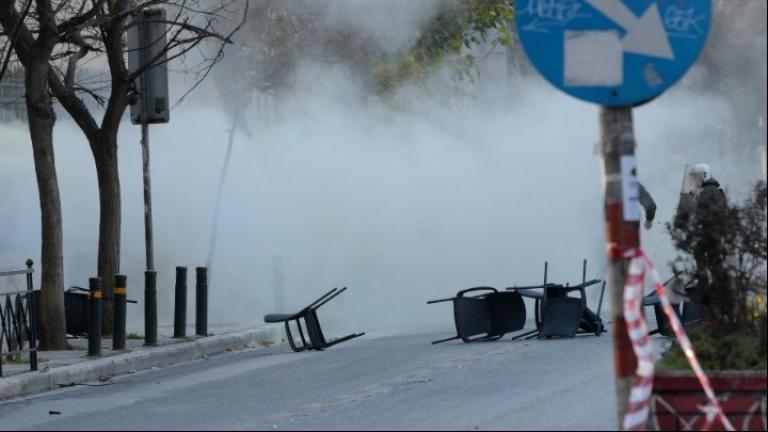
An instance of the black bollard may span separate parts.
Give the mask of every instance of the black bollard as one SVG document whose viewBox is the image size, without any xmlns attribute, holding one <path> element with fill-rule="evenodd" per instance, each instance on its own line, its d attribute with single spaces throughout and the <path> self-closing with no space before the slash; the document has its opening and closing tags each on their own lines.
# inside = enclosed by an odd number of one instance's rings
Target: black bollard
<svg viewBox="0 0 768 432">
<path fill-rule="evenodd" d="M 157 346 L 157 292 L 156 287 L 157 273 L 153 270 L 146 270 L 145 275 L 145 346 Z"/>
<path fill-rule="evenodd" d="M 27 258 L 26 263 L 27 268 L 30 272 L 27 273 L 27 289 L 29 293 L 28 301 L 27 301 L 29 321 L 29 331 L 30 365 L 32 371 L 38 371 L 37 345 L 36 316 L 35 305 L 32 297 L 33 285 L 32 273 L 33 269 L 33 261 Z"/>
<path fill-rule="evenodd" d="M 113 350 L 118 350 L 125 349 L 126 345 L 126 322 L 127 282 L 127 275 L 114 275 L 114 295 L 113 346 Z"/>
<path fill-rule="evenodd" d="M 179 266 L 176 270 L 175 301 L 174 322 L 174 338 L 184 338 L 186 335 L 186 323 L 187 301 L 187 268 Z"/>
<path fill-rule="evenodd" d="M 197 267 L 196 272 L 196 335 L 201 336 L 207 336 L 207 308 L 208 292 L 207 267 Z"/>
<path fill-rule="evenodd" d="M 88 356 L 101 356 L 102 310 L 102 283 L 100 277 L 94 277 L 89 279 L 89 293 L 90 291 L 89 306 L 90 314 L 88 334 Z"/>
</svg>

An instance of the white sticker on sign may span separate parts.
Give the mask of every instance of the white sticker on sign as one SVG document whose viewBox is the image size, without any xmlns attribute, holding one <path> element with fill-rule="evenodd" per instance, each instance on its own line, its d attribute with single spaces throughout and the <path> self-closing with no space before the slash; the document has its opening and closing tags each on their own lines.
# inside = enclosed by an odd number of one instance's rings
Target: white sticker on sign
<svg viewBox="0 0 768 432">
<path fill-rule="evenodd" d="M 564 31 L 564 85 L 573 87 L 588 86 L 614 87 L 623 85 L 623 61 L 624 53 L 621 39 L 617 31 L 611 30 L 607 31 Z"/>
<path fill-rule="evenodd" d="M 636 170 L 636 160 L 634 156 L 622 156 L 620 160 L 622 185 L 623 209 L 623 216 L 625 221 L 640 221 L 641 215 L 639 197 L 639 183 Z"/>
</svg>

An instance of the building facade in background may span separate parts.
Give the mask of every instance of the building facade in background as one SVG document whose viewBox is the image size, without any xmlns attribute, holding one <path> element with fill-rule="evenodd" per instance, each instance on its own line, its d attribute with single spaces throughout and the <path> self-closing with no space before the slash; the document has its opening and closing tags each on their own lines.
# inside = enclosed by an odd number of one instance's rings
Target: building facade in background
<svg viewBox="0 0 768 432">
<path fill-rule="evenodd" d="M 7 123 L 15 121 L 25 121 L 27 115 L 24 97 L 24 75 L 22 69 L 8 69 L 0 82 L 0 123 Z"/>
</svg>

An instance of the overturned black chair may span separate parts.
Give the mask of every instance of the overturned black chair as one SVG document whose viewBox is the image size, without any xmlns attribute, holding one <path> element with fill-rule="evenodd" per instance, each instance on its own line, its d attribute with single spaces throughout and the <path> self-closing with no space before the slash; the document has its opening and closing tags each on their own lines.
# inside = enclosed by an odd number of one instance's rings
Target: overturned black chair
<svg viewBox="0 0 768 432">
<path fill-rule="evenodd" d="M 587 260 L 583 260 L 582 283 L 572 286 L 547 282 L 548 263 L 545 262 L 544 273 L 544 284 L 535 286 L 511 287 L 505 290 L 520 292 L 522 296 L 534 299 L 535 322 L 537 330 L 528 338 L 537 337 L 541 338 L 564 337 L 574 337 L 578 334 L 588 333 L 600 336 L 605 329 L 600 313 L 605 287 L 605 282 L 597 279 L 586 281 Z M 602 282 L 602 288 L 597 311 L 592 311 L 587 305 L 585 289 Z M 580 298 L 571 297 L 567 294 L 573 291 L 579 291 Z M 543 291 L 533 291 L 539 289 Z"/>
<path fill-rule="evenodd" d="M 435 344 L 458 339 L 468 342 L 483 340 L 498 340 L 506 334 L 523 329 L 526 321 L 526 312 L 524 303 L 520 294 L 516 292 L 501 292 L 491 287 L 476 287 L 459 291 L 455 297 L 430 301 L 426 304 L 430 304 L 453 301 L 454 320 L 456 329 L 456 336 L 431 342 Z M 477 295 L 469 296 L 465 294 L 483 292 Z M 515 338 L 527 335 L 517 335 Z"/>
<path fill-rule="evenodd" d="M 297 313 L 289 314 L 266 314 L 263 320 L 267 323 L 275 323 L 284 322 L 287 340 L 291 348 L 295 352 L 310 350 L 321 350 L 345 341 L 364 335 L 366 333 L 357 333 L 329 341 L 326 340 L 323 333 L 316 313 L 317 309 L 337 296 L 345 291 L 348 287 L 343 287 L 340 291 L 336 287 L 314 302 Z M 295 321 L 301 341 L 301 345 L 297 345 L 290 328 L 290 321 Z M 302 326 L 302 320 L 306 331 L 310 341 L 306 340 Z"/>
<path fill-rule="evenodd" d="M 575 286 L 559 285 L 545 287 L 541 303 L 542 321 L 538 336 L 542 338 L 561 337 L 574 337 L 578 333 L 592 333 L 599 337 L 604 329 L 602 321 L 598 314 L 587 308 L 585 289 L 602 281 L 595 279 Z M 580 297 L 571 297 L 567 295 L 572 291 L 579 291 Z"/>
<path fill-rule="evenodd" d="M 606 281 L 602 280 L 601 297 L 597 311 L 592 311 L 589 307 L 588 308 L 585 301 L 585 306 L 582 317 L 580 321 L 578 333 L 589 333 L 594 334 L 599 337 L 605 329 L 605 325 L 600 315 L 600 309 L 602 305 L 602 296 L 605 290 Z"/>
<path fill-rule="evenodd" d="M 658 334 L 669 337 L 675 334 L 664 311 L 659 298 L 655 290 L 645 296 L 644 295 L 642 304 L 644 307 L 649 306 L 653 307 L 656 320 L 656 329 L 649 331 L 649 335 Z M 684 326 L 696 324 L 704 320 L 707 314 L 707 310 L 706 306 L 696 302 L 690 301 L 685 301 L 681 304 L 672 302 L 671 306 Z M 674 276 L 662 284 L 666 287 L 671 282 L 678 277 Z M 686 294 L 689 294 L 694 288 L 690 286 L 685 287 Z"/>
</svg>

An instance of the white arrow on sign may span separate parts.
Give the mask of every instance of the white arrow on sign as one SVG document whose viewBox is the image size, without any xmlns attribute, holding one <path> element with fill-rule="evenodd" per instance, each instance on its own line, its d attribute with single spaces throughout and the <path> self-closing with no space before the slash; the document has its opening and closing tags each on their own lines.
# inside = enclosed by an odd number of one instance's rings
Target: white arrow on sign
<svg viewBox="0 0 768 432">
<path fill-rule="evenodd" d="M 621 26 L 626 32 L 622 42 L 623 50 L 627 52 L 668 59 L 675 59 L 656 3 L 652 3 L 639 19 L 624 3 L 623 0 L 586 0 L 590 5 Z"/>
</svg>

